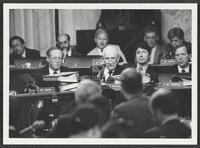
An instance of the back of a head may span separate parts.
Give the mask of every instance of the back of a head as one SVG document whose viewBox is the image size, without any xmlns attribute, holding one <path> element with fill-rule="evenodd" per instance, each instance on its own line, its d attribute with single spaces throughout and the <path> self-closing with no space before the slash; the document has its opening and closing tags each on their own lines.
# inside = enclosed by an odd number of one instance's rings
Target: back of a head
<svg viewBox="0 0 200 148">
<path fill-rule="evenodd" d="M 145 35 L 147 33 L 155 32 L 158 36 L 159 32 L 158 34 L 158 30 L 157 26 L 150 24 L 152 25 L 147 26 L 144 31 Z"/>
<path fill-rule="evenodd" d="M 71 121 L 72 134 L 75 134 L 82 131 L 85 131 L 97 125 L 102 124 L 100 123 L 104 120 L 101 117 L 101 111 L 93 105 L 91 104 L 84 104 L 80 105 L 72 112 Z"/>
<path fill-rule="evenodd" d="M 176 114 L 178 110 L 178 101 L 176 95 L 170 90 L 163 88 L 158 89 L 156 92 L 155 91 L 152 95 L 150 99 L 150 106 L 152 109 L 153 110 L 160 110 L 163 114 L 168 115 L 172 114 Z"/>
<path fill-rule="evenodd" d="M 135 68 L 126 68 L 126 69 L 122 71 L 121 76 L 121 83 L 122 91 L 124 91 L 129 94 L 133 94 L 140 93 L 142 90 L 143 89 L 142 78 L 141 74 L 138 72 L 137 71 Z"/>
<path fill-rule="evenodd" d="M 75 92 L 75 100 L 77 104 L 87 102 L 89 100 L 98 96 L 101 96 L 101 90 L 102 92 L 101 88 L 97 82 L 87 79 L 83 80 L 79 83 L 79 84 Z"/>
<path fill-rule="evenodd" d="M 104 113 L 103 117 L 104 115 L 105 117 L 105 121 L 107 121 L 110 115 L 112 109 L 112 105 L 109 99 L 106 98 L 102 96 L 97 96 L 99 97 L 96 97 L 91 100 L 90 99 L 88 103 L 90 103 L 94 105 L 99 109 L 100 109 L 102 113 Z"/>
<path fill-rule="evenodd" d="M 136 128 L 136 126 L 135 126 L 133 121 L 131 120 L 125 120 L 121 118 L 115 120 L 111 120 L 108 122 L 106 124 L 103 128 L 102 131 L 102 138 L 136 138 L 140 137 L 140 135 Z"/>
</svg>

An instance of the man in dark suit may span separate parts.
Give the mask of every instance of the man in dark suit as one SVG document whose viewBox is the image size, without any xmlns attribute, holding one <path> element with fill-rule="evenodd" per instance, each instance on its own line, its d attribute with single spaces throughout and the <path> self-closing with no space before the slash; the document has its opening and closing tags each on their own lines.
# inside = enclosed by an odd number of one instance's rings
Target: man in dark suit
<svg viewBox="0 0 200 148">
<path fill-rule="evenodd" d="M 61 33 L 58 37 L 58 39 L 57 46 L 63 50 L 64 55 L 64 59 L 69 56 L 81 56 L 83 55 L 70 45 L 70 36 L 68 34 L 64 33 L 62 35 Z"/>
<path fill-rule="evenodd" d="M 148 26 L 145 30 L 144 36 L 144 40 L 151 49 L 151 53 L 149 61 L 150 64 L 159 64 L 160 62 L 160 58 L 161 58 L 164 51 L 162 47 L 158 42 L 159 40 L 159 36 L 158 29 L 155 27 L 157 26 L 152 25 Z"/>
<path fill-rule="evenodd" d="M 133 64 L 133 68 L 134 66 L 137 70 L 139 72 L 142 74 L 143 82 L 143 83 L 147 83 L 151 81 L 153 82 L 157 82 L 158 80 L 157 75 L 155 71 L 151 65 L 149 63 L 151 52 L 151 48 L 146 44 L 148 43 L 143 42 L 141 43 L 137 46 L 135 58 L 136 59 L 136 63 Z"/>
<path fill-rule="evenodd" d="M 14 64 L 14 61 L 17 59 L 26 59 L 30 60 L 39 59 L 40 57 L 40 52 L 36 50 L 30 49 L 25 47 L 25 43 L 24 39 L 18 36 L 14 36 L 10 38 L 10 47 L 13 51 L 10 55 L 10 65 Z"/>
<path fill-rule="evenodd" d="M 186 46 L 185 44 L 182 45 L 175 50 L 175 59 L 177 62 L 178 63 L 170 67 L 169 68 L 168 72 L 171 73 L 191 73 L 191 66 L 190 62 L 191 54 L 191 48 Z"/>
<path fill-rule="evenodd" d="M 38 72 L 38 75 L 32 76 L 35 78 L 38 85 L 38 86 L 43 87 L 48 87 L 52 86 L 56 88 L 57 92 L 59 89 L 59 83 L 57 82 L 53 82 L 43 81 L 43 77 L 44 75 L 59 74 L 59 73 L 68 71 L 68 69 L 67 68 L 62 66 L 63 60 L 64 55 L 62 50 L 60 48 L 56 47 L 52 47 L 47 50 L 47 55 L 46 62 L 47 60 L 47 65 Z"/>
<path fill-rule="evenodd" d="M 102 82 L 111 83 L 109 82 L 114 82 L 112 76 L 116 75 L 120 75 L 122 71 L 126 66 L 124 65 L 120 65 L 118 64 L 120 56 L 118 50 L 111 45 L 108 45 L 104 48 L 103 53 L 104 67 L 102 71 L 101 70 L 99 74 L 98 75 L 99 77 Z"/>
<path fill-rule="evenodd" d="M 150 106 L 154 114 L 156 120 L 159 124 L 159 125 L 144 132 L 144 136 L 150 138 L 189 138 L 191 135 L 191 129 L 181 122 L 178 116 L 177 109 L 178 111 L 178 102 L 176 96 L 169 90 L 162 88 L 158 90 L 151 96 L 150 101 Z"/>
<path fill-rule="evenodd" d="M 150 128 L 153 127 L 154 123 L 153 117 L 151 113 L 150 109 L 148 105 L 148 98 L 143 97 L 142 89 L 143 91 L 142 77 L 140 73 L 134 68 L 127 68 L 122 72 L 121 77 L 121 91 L 127 100 L 127 102 L 122 103 L 118 105 L 115 107 L 111 116 L 111 119 L 117 119 L 121 118 L 125 120 L 132 120 L 135 126 L 135 129 L 137 129 L 137 133 L 141 133 Z"/>
</svg>

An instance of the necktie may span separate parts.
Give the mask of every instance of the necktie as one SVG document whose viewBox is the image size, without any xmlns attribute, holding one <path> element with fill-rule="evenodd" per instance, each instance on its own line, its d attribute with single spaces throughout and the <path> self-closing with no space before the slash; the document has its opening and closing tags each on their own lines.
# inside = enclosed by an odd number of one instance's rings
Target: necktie
<svg viewBox="0 0 200 148">
<path fill-rule="evenodd" d="M 112 75 L 113 71 L 110 70 L 108 73 L 110 77 Z"/>
<path fill-rule="evenodd" d="M 138 70 L 140 73 L 143 69 L 143 67 L 141 66 L 140 67 L 139 65 Z"/>
<path fill-rule="evenodd" d="M 187 72 L 183 69 L 180 71 L 183 73 Z"/>
<path fill-rule="evenodd" d="M 110 75 L 112 75 L 113 71 L 110 70 L 108 73 L 109 75 L 106 81 L 106 83 L 114 83 L 114 78 Z"/>
<path fill-rule="evenodd" d="M 56 72 L 55 70 L 53 74 L 57 74 L 57 70 Z"/>
</svg>

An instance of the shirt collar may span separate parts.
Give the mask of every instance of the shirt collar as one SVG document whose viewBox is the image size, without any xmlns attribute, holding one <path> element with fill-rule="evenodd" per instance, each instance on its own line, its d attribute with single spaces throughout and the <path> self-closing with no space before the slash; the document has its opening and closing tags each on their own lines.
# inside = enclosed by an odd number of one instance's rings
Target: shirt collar
<svg viewBox="0 0 200 148">
<path fill-rule="evenodd" d="M 26 57 L 26 51 L 25 48 L 21 56 L 24 58 Z"/>
<path fill-rule="evenodd" d="M 104 74 L 106 81 L 109 76 L 109 72 L 110 70 L 106 67 L 105 66 L 104 73 Z M 114 71 L 113 69 L 112 72 L 111 77 L 113 75 Z"/>
<path fill-rule="evenodd" d="M 181 73 L 182 73 L 182 70 L 185 70 L 186 73 L 189 73 L 190 71 L 189 65 L 185 68 L 184 69 L 182 68 L 178 65 L 178 72 Z"/>
<path fill-rule="evenodd" d="M 147 69 L 149 65 L 148 63 L 144 65 L 141 65 L 137 63 L 137 71 L 139 67 L 142 67 L 142 69 L 141 73 L 144 73 L 145 74 Z"/>
<path fill-rule="evenodd" d="M 54 74 L 55 70 L 53 70 L 53 69 L 49 67 L 49 75 L 50 75 Z M 60 69 L 55 72 L 59 73 L 62 72 L 60 70 Z"/>
</svg>

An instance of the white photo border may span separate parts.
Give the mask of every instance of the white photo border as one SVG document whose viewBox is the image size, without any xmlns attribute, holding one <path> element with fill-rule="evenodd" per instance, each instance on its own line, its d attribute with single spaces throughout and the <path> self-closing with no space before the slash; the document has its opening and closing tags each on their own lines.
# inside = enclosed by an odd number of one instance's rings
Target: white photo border
<svg viewBox="0 0 200 148">
<path fill-rule="evenodd" d="M 60 3 L 59 4 L 53 3 L 27 3 L 29 4 L 23 3 L 18 4 L 14 3 L 5 4 L 4 2 L 3 7 L 3 67 L 3 126 L 3 144 L 27 145 L 31 144 L 38 145 L 84 145 L 141 145 L 174 145 L 190 145 L 197 144 L 197 130 L 198 132 L 197 123 L 197 111 L 198 113 L 197 104 L 197 82 L 198 84 L 197 77 L 197 23 L 198 25 L 197 18 L 197 4 L 195 3 L 152 3 L 112 3 L 108 3 L 104 4 L 100 3 L 95 4 L 93 3 L 86 3 L 82 4 L 78 3 L 74 4 Z M 185 139 L 153 139 L 143 138 L 139 139 L 129 138 L 130 139 L 122 138 L 117 139 L 93 138 L 49 138 L 51 139 L 43 138 L 9 138 L 9 92 L 9 31 L 9 9 L 155 9 L 159 10 L 164 9 L 169 9 L 192 10 L 192 42 L 191 40 L 193 50 L 192 53 L 193 54 L 192 59 L 192 120 L 192 134 L 191 138 Z"/>
</svg>

